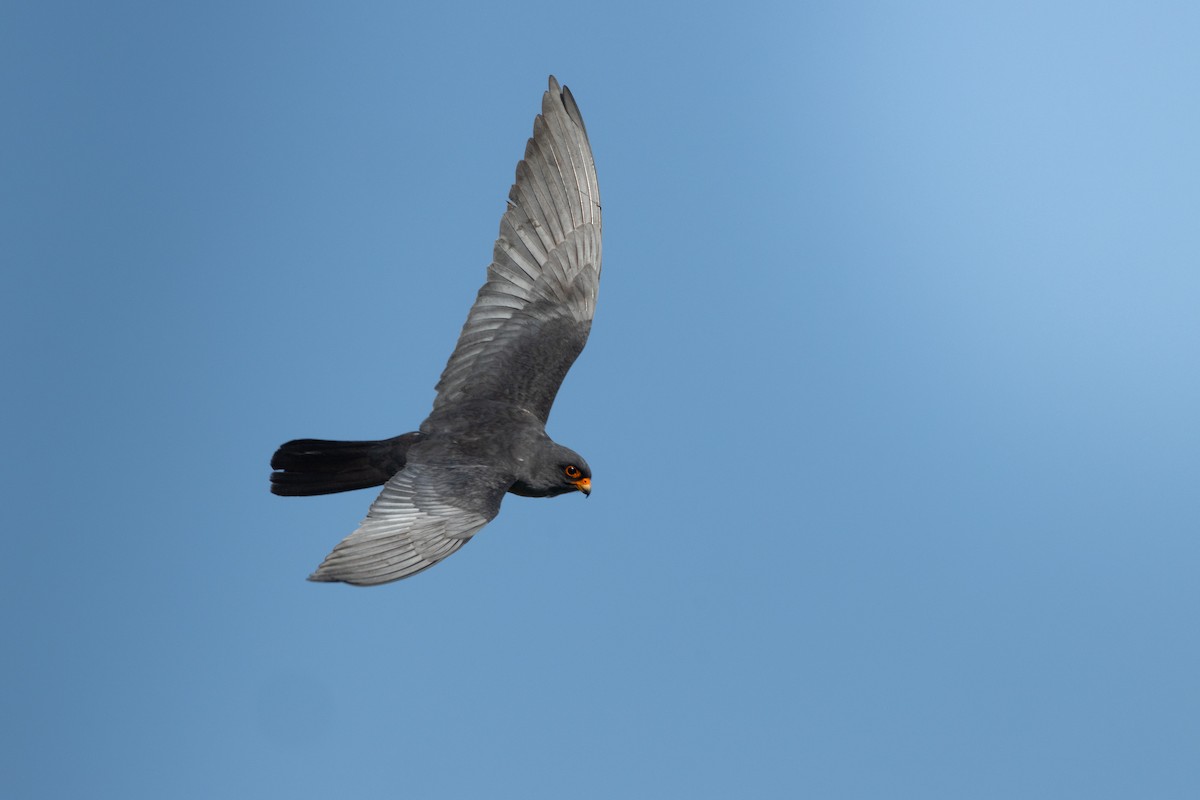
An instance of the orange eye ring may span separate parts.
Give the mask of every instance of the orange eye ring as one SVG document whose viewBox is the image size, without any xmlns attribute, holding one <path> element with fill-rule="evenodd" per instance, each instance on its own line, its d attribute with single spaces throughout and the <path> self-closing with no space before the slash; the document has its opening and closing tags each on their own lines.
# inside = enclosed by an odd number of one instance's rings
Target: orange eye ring
<svg viewBox="0 0 1200 800">
<path fill-rule="evenodd" d="M 579 468 L 574 465 L 569 465 L 564 468 L 564 473 L 568 478 L 575 479 L 579 478 L 581 475 Z"/>
</svg>

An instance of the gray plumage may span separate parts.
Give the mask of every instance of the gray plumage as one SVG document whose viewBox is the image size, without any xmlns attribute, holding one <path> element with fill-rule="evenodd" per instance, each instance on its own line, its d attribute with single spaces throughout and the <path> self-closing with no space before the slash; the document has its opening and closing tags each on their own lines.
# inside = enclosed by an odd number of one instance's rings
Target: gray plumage
<svg viewBox="0 0 1200 800">
<path fill-rule="evenodd" d="M 385 484 L 359 528 L 335 547 L 309 579 L 371 586 L 410 576 L 446 558 L 497 515 L 505 492 L 542 498 L 573 491 L 590 492 L 591 469 L 577 453 L 553 442 L 544 430 L 557 390 L 588 338 L 596 302 L 601 265 L 601 213 L 595 167 L 583 119 L 570 92 L 551 76 L 523 160 L 519 163 L 487 275 L 438 384 L 433 409 L 418 431 L 379 441 L 355 442 L 296 440 L 282 445 L 272 459 L 272 492 L 283 495 L 321 494 Z"/>
</svg>

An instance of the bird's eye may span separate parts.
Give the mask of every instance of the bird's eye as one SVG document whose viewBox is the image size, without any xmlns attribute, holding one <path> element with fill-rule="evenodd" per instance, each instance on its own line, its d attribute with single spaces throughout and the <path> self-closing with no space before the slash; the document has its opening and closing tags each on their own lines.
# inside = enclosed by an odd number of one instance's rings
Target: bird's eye
<svg viewBox="0 0 1200 800">
<path fill-rule="evenodd" d="M 573 465 L 569 465 L 564 468 L 564 472 L 567 477 L 574 479 L 580 477 L 581 472 L 577 466 Z"/>
</svg>

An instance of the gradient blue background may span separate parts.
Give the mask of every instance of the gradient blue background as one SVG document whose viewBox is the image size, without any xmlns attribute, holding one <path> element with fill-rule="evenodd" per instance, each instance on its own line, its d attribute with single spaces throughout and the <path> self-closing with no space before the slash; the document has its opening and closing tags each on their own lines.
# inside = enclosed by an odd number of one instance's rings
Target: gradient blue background
<svg viewBox="0 0 1200 800">
<path fill-rule="evenodd" d="M 440 797 L 1200 798 L 1200 374 L 1200 14 L 1193 3 L 400 4 L 396 3 L 36 3 L 0 9 L 4 555 L 0 787 L 9 798 Z M 590 128 L 605 206 L 605 273 L 592 340 L 561 391 L 550 432 L 588 457 L 597 478 L 592 499 L 507 500 L 501 516 L 457 556 L 410 581 L 371 590 L 308 584 L 303 578 L 362 516 L 374 493 L 292 500 L 267 493 L 268 456 L 289 437 L 379 438 L 416 427 L 484 273 L 509 184 L 551 71 L 573 89 Z"/>
</svg>

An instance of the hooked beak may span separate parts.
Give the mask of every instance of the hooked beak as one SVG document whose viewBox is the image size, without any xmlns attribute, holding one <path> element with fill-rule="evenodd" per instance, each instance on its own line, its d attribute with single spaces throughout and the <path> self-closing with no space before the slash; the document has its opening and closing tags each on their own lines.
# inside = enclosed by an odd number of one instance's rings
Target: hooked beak
<svg viewBox="0 0 1200 800">
<path fill-rule="evenodd" d="M 590 496 L 591 488 L 591 483 L 590 478 L 583 478 L 575 483 L 576 488 L 586 496 Z"/>
</svg>

